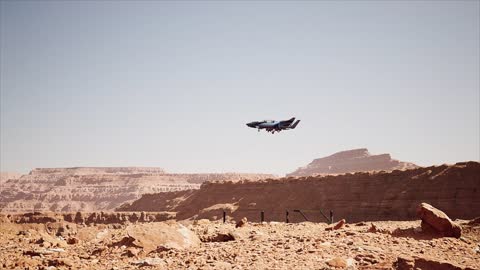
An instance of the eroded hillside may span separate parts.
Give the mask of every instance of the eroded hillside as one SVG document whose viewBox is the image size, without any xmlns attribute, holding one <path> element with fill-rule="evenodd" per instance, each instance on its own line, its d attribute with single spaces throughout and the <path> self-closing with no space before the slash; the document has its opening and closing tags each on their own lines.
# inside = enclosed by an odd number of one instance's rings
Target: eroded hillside
<svg viewBox="0 0 480 270">
<path fill-rule="evenodd" d="M 79 167 L 75 168 L 45 168 L 32 170 L 28 175 L 24 175 L 17 179 L 10 179 L 2 182 L 2 188 L 0 192 L 0 211 L 5 212 L 58 211 L 66 212 L 81 211 L 112 210 L 122 204 L 140 198 L 141 194 L 184 190 L 191 189 L 198 189 L 201 183 L 208 181 L 218 181 L 248 179 L 256 180 L 272 176 L 271 175 L 227 173 L 201 174 L 176 174 L 166 173 L 163 169 L 157 168 L 127 167 Z"/>
<path fill-rule="evenodd" d="M 296 178 L 292 177 L 257 181 L 225 182 L 214 182 L 204 183 L 199 190 L 170 193 L 147 194 L 130 205 L 126 205 L 118 210 L 125 211 L 162 211 L 175 212 L 178 220 L 193 218 L 221 219 L 223 209 L 231 217 L 238 219 L 245 216 L 252 220 L 260 220 L 260 211 L 264 211 L 266 221 L 284 221 L 286 217 L 286 210 L 289 210 L 289 221 L 294 222 L 303 221 L 301 214 L 292 210 L 301 210 L 310 221 L 326 221 L 320 213 L 320 209 L 328 217 L 329 210 L 333 210 L 335 219 L 345 218 L 350 222 L 370 220 L 414 220 L 416 206 L 421 202 L 426 202 L 437 206 L 446 212 L 450 217 L 469 219 L 480 215 L 480 162 L 464 162 L 453 165 L 434 166 L 403 171 L 363 173 Z"/>
</svg>

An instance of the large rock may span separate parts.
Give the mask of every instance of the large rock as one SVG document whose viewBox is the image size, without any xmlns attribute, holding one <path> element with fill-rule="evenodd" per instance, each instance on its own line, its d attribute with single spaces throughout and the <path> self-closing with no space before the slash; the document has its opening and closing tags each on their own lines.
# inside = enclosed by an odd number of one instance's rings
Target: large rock
<svg viewBox="0 0 480 270">
<path fill-rule="evenodd" d="M 418 206 L 417 211 L 418 216 L 422 221 L 422 229 L 427 230 L 433 229 L 437 233 L 443 236 L 450 237 L 460 238 L 461 234 L 461 227 L 453 222 L 445 213 L 438 209 L 426 203 L 422 203 Z"/>
<path fill-rule="evenodd" d="M 466 267 L 461 266 L 454 263 L 442 260 L 442 259 L 430 257 L 420 257 L 416 256 L 412 257 L 402 256 L 398 257 L 396 262 L 394 262 L 394 269 L 401 270 L 412 270 L 416 269 L 429 270 L 473 270 L 472 268 Z"/>
<path fill-rule="evenodd" d="M 197 235 L 181 224 L 175 223 L 166 223 L 163 222 L 159 223 L 151 223 L 131 225 L 126 228 L 126 236 L 121 240 L 113 244 L 115 246 L 129 246 L 141 248 L 147 253 L 157 250 L 165 250 L 174 249 L 181 250 L 195 247 L 199 245 L 200 241 Z"/>
</svg>

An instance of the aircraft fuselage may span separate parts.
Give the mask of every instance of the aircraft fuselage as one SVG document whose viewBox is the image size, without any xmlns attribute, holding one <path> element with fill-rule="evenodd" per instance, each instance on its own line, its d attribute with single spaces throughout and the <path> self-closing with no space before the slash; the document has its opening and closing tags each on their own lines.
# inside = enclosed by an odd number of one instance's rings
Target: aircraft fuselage
<svg viewBox="0 0 480 270">
<path fill-rule="evenodd" d="M 297 120 L 294 124 L 295 118 L 294 116 L 292 119 L 280 121 L 271 120 L 257 121 L 251 122 L 246 124 L 248 127 L 255 128 L 259 130 L 264 129 L 272 133 L 279 132 L 282 130 L 293 129 L 297 126 L 300 121 L 301 120 Z"/>
</svg>

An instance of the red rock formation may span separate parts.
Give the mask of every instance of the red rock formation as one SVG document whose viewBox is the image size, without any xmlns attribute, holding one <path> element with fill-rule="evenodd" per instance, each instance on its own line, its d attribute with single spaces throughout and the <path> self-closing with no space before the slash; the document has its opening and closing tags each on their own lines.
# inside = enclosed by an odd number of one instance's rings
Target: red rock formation
<svg viewBox="0 0 480 270">
<path fill-rule="evenodd" d="M 435 208 L 427 203 L 421 203 L 417 209 L 417 214 L 422 221 L 422 229 L 431 230 L 433 229 L 436 233 L 438 233 L 442 236 L 460 238 L 461 234 L 461 227 L 453 222 L 451 220 L 445 213 L 440 210 Z"/>
<path fill-rule="evenodd" d="M 334 211 L 335 220 L 344 218 L 350 222 L 370 220 L 416 220 L 416 206 L 422 202 L 426 202 L 440 208 L 451 217 L 469 219 L 480 216 L 480 162 L 464 162 L 453 165 L 434 166 L 403 171 L 346 174 L 337 176 L 324 176 L 270 180 L 216 183 L 204 183 L 199 190 L 189 192 L 155 194 L 147 195 L 135 202 L 131 206 L 125 205 L 121 211 L 153 210 L 177 212 L 177 219 L 199 218 L 222 219 L 222 208 L 227 211 L 228 216 L 238 220 L 244 216 L 253 222 L 260 221 L 260 211 L 264 210 L 266 221 L 285 221 L 285 209 L 305 209 L 306 216 L 312 221 L 327 221 L 318 211 L 322 210 L 327 217 L 330 209 Z M 305 220 L 300 214 L 290 211 L 289 221 L 296 222 Z"/>
<path fill-rule="evenodd" d="M 353 172 L 376 171 L 390 171 L 398 169 L 409 169 L 419 167 L 412 163 L 402 162 L 392 159 L 389 154 L 371 155 L 365 147 L 361 149 L 357 149 L 339 152 L 326 157 L 313 160 L 312 162 L 305 167 L 302 167 L 286 176 L 303 176 L 333 174 L 339 174 Z"/>
<path fill-rule="evenodd" d="M 198 189 L 201 183 L 208 181 L 218 181 L 248 179 L 258 180 L 272 175 L 227 173 L 199 174 L 170 174 L 159 168 L 125 167 L 78 167 L 74 168 L 52 168 L 34 169 L 28 175 L 24 175 L 18 179 L 12 179 L 2 182 L 0 193 L 0 212 L 19 212 L 48 211 L 61 212 L 84 211 L 90 212 L 100 210 L 112 210 L 127 202 L 140 198 L 141 194 L 184 190 L 189 189 Z"/>
</svg>

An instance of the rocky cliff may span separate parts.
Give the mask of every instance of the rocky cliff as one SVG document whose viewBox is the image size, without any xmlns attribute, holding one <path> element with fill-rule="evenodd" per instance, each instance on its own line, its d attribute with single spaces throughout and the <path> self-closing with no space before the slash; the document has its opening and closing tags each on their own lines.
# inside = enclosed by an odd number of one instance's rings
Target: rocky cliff
<svg viewBox="0 0 480 270">
<path fill-rule="evenodd" d="M 409 169 L 419 167 L 413 163 L 403 162 L 391 158 L 390 154 L 371 155 L 365 147 L 360 149 L 357 149 L 339 152 L 329 156 L 313 160 L 311 163 L 304 167 L 302 167 L 286 176 L 303 176 L 331 174 L 339 174 L 353 172 L 376 171 L 380 171 L 384 170 L 387 171 Z"/>
<path fill-rule="evenodd" d="M 201 183 L 208 181 L 216 181 L 249 179 L 256 180 L 271 177 L 271 175 L 226 173 L 202 174 L 170 174 L 159 168 L 123 167 L 109 167 L 105 168 L 85 167 L 75 168 L 44 168 L 32 170 L 28 175 L 24 175 L 17 179 L 10 179 L 2 182 L 0 192 L 0 211 L 5 212 L 59 211 L 65 212 L 82 211 L 112 210 L 122 204 L 140 198 L 141 194 L 184 190 L 189 189 L 198 189 Z"/>
<path fill-rule="evenodd" d="M 229 216 L 238 220 L 245 216 L 250 220 L 259 221 L 260 211 L 264 211 L 266 220 L 285 221 L 287 209 L 289 213 L 289 219 L 292 223 L 305 220 L 300 213 L 292 210 L 300 210 L 310 221 L 326 221 L 320 210 L 329 218 L 329 210 L 333 210 L 334 219 L 346 218 L 348 222 L 372 220 L 415 220 L 417 206 L 423 201 L 436 206 L 453 218 L 470 219 L 480 215 L 480 162 L 466 162 L 455 164 L 412 169 L 403 171 L 397 170 L 390 172 L 362 172 L 351 174 L 296 178 L 292 177 L 268 180 L 214 183 L 204 183 L 199 190 L 170 193 L 148 194 L 129 205 L 124 205 L 119 211 L 163 211 L 176 212 L 176 219 L 202 218 L 221 219 L 223 209 Z"/>
</svg>

